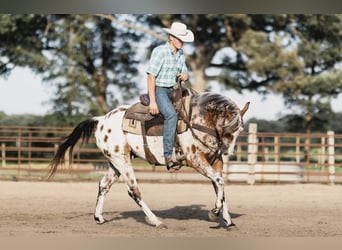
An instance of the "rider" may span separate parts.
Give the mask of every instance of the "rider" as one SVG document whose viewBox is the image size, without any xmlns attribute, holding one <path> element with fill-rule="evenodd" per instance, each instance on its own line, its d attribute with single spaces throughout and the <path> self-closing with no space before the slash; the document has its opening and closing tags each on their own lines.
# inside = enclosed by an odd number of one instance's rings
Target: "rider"
<svg viewBox="0 0 342 250">
<path fill-rule="evenodd" d="M 176 159 L 176 157 L 172 157 L 175 138 L 176 129 L 178 117 L 171 100 L 171 94 L 178 78 L 183 81 L 187 81 L 189 77 L 185 61 L 185 57 L 182 48 L 184 42 L 194 42 L 194 33 L 188 29 L 186 25 L 180 22 L 173 22 L 170 28 L 163 28 L 169 35 L 168 42 L 153 49 L 149 65 L 147 71 L 148 94 L 150 100 L 149 111 L 153 116 L 160 112 L 164 118 L 163 145 L 165 161 L 166 166 L 168 170 L 180 164 Z"/>
</svg>

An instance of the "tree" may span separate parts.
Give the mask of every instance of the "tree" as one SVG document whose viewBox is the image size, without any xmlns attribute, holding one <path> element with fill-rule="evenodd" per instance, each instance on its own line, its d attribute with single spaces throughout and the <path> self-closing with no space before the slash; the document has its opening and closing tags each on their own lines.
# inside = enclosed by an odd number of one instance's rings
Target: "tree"
<svg viewBox="0 0 342 250">
<path fill-rule="evenodd" d="M 222 83 L 227 87 L 240 91 L 244 89 L 254 90 L 266 94 L 272 92 L 280 93 L 285 97 L 287 107 L 299 107 L 305 115 L 304 120 L 306 131 L 310 132 L 312 121 L 322 120 L 330 113 L 329 98 L 338 94 L 340 74 L 335 67 L 340 60 L 340 16 L 336 15 L 188 15 L 183 14 L 179 15 L 154 15 L 148 16 L 134 15 L 133 22 L 137 20 L 143 23 L 148 22 L 151 30 L 126 22 L 121 22 L 121 26 L 139 31 L 144 30 L 147 35 L 151 35 L 157 39 L 150 44 L 150 49 L 165 39 L 156 32 L 152 32 L 157 28 L 168 27 L 175 20 L 180 20 L 187 24 L 195 33 L 196 38 L 187 60 L 193 73 L 195 90 L 202 91 L 208 88 L 207 83 L 212 80 Z M 118 18 L 106 15 L 102 17 L 120 24 Z M 214 69 L 218 72 L 210 75 L 209 71 Z"/>
<path fill-rule="evenodd" d="M 332 116 L 331 115 L 330 121 L 330 125 L 329 129 L 333 131 L 337 134 L 342 134 L 342 130 L 341 126 L 342 120 L 342 112 L 339 112 L 337 113 Z"/>
<path fill-rule="evenodd" d="M 44 36 L 47 25 L 47 17 L 44 15 L 21 15 L 2 14 L 0 17 L 0 39 L 1 43 L 0 48 L 0 76 L 7 77 L 15 66 L 30 67 L 36 72 L 42 72 L 45 64 L 45 58 L 42 53 L 44 46 Z"/>
<path fill-rule="evenodd" d="M 187 24 L 195 34 L 195 43 L 186 46 L 189 66 L 193 73 L 193 85 L 197 91 L 209 90 L 211 81 L 220 82 L 224 87 L 241 91 L 245 89 L 267 94 L 273 92 L 282 94 L 286 101 L 286 105 L 303 118 L 294 121 L 303 121 L 306 131 L 310 132 L 314 120 L 323 122 L 331 112 L 330 99 L 338 95 L 341 88 L 341 71 L 337 68 L 341 58 L 341 15 L 247 15 L 243 14 L 223 15 L 194 15 L 179 14 L 175 15 L 31 15 L 1 15 L 0 36 L 6 43 L 0 45 L 0 61 L 3 72 L 9 72 L 12 65 L 28 65 L 38 72 L 44 72 L 44 79 L 56 85 L 55 111 L 62 119 L 64 115 L 77 117 L 86 114 L 103 114 L 118 103 L 137 95 L 137 53 L 146 48 L 152 49 L 155 45 L 165 41 L 167 34 L 161 32 L 162 27 L 170 26 L 172 21 L 179 20 Z M 21 42 L 19 47 L 16 39 Z"/>
<path fill-rule="evenodd" d="M 337 96 L 340 92 L 342 85 L 341 77 L 342 73 L 337 66 L 341 60 L 342 38 L 341 28 L 342 28 L 341 16 L 337 15 L 287 15 L 286 22 L 286 29 L 278 32 L 273 29 L 272 33 L 261 33 L 254 31 L 248 31 L 241 40 L 240 49 L 246 57 L 248 77 L 254 82 L 262 83 L 262 89 L 266 91 L 272 91 L 282 94 L 285 99 L 285 104 L 301 117 L 307 133 L 311 132 L 313 121 L 324 121 L 332 113 L 330 103 L 331 98 Z M 261 89 L 261 84 L 256 84 L 257 88 Z"/>
<path fill-rule="evenodd" d="M 64 113 L 68 116 L 83 114 L 89 114 L 96 115 L 105 113 L 117 105 L 119 98 L 125 100 L 137 94 L 137 89 L 134 78 L 137 73 L 136 60 L 134 54 L 134 41 L 138 38 L 132 31 L 126 30 L 119 30 L 106 19 L 88 15 L 54 15 L 51 20 L 51 25 L 48 36 L 49 50 L 50 59 L 44 79 L 55 84 L 58 88 L 56 98 L 54 99 L 55 107 L 55 112 L 60 112 Z M 112 92 L 108 89 L 112 87 L 116 90 Z"/>
<path fill-rule="evenodd" d="M 281 47 L 274 51 L 277 47 L 276 41 L 271 42 L 267 39 L 276 32 L 281 32 L 286 35 L 284 32 L 291 21 L 289 15 L 249 15 L 243 14 L 221 15 L 188 15 L 182 14 L 180 15 L 165 15 L 149 16 L 147 20 L 150 24 L 152 28 L 170 26 L 172 21 L 179 20 L 187 24 L 195 34 L 195 40 L 193 44 L 193 48 L 188 56 L 187 60 L 193 73 L 195 88 L 199 91 L 203 91 L 209 88 L 207 83 L 211 81 L 216 81 L 225 85 L 225 87 L 240 91 L 244 89 L 256 90 L 261 92 L 265 91 L 265 87 L 274 80 L 272 75 L 267 75 L 264 79 L 254 77 L 255 72 L 249 71 L 249 62 L 248 51 L 251 51 L 255 55 L 263 48 L 262 54 L 269 56 L 270 51 L 274 55 L 281 53 Z M 258 71 L 267 69 L 267 66 L 261 67 Z M 251 39 L 254 43 L 246 43 Z M 278 65 L 272 65 L 275 69 Z M 258 52 L 253 52 L 256 48 Z M 268 65 L 272 64 L 269 61 Z"/>
<path fill-rule="evenodd" d="M 70 120 L 65 123 L 71 124 L 75 121 L 71 118 L 79 119 L 85 115 L 96 115 L 105 113 L 116 106 L 120 102 L 124 102 L 137 95 L 136 77 L 137 71 L 136 43 L 138 36 L 131 30 L 115 27 L 109 20 L 91 15 L 0 15 L 0 75 L 6 77 L 14 67 L 19 66 L 23 67 L 28 66 L 35 72 L 43 75 L 43 79 L 49 84 L 56 86 L 56 94 L 53 100 L 55 115 L 61 120 Z"/>
<path fill-rule="evenodd" d="M 311 125 L 314 119 L 322 119 L 332 113 L 330 102 L 331 98 L 338 95 L 342 86 L 341 78 L 342 74 L 341 70 L 337 67 L 341 60 L 342 46 L 342 36 L 341 32 L 342 26 L 342 20 L 340 15 L 297 15 L 296 19 L 294 36 L 302 39 L 298 45 L 298 61 L 303 61 L 304 65 L 303 69 L 294 80 L 292 86 L 290 81 L 282 83 L 278 88 L 283 92 L 288 104 L 299 106 L 304 113 L 305 125 L 305 130 L 310 133 Z"/>
</svg>

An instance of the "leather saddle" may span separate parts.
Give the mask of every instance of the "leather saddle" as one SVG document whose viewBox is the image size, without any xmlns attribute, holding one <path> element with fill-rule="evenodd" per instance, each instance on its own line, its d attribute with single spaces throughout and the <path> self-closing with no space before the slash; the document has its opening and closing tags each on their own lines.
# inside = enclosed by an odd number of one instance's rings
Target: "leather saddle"
<svg viewBox="0 0 342 250">
<path fill-rule="evenodd" d="M 154 116 L 149 113 L 148 107 L 139 102 L 132 105 L 126 112 L 123 119 L 122 126 L 123 131 L 139 135 L 148 136 L 163 136 L 164 119 L 162 115 L 160 114 Z M 185 122 L 180 118 L 179 118 L 177 126 L 177 134 L 183 133 L 187 130 L 187 126 Z M 182 102 L 184 103 L 185 113 L 189 114 L 189 109 L 191 96 L 187 96 L 182 98 Z"/>
<path fill-rule="evenodd" d="M 148 107 L 139 102 L 132 105 L 125 113 L 122 124 L 122 130 L 129 133 L 140 135 L 143 137 L 143 145 L 147 161 L 151 164 L 160 165 L 160 164 L 150 150 L 147 141 L 146 136 L 163 136 L 164 118 L 161 114 L 154 116 L 149 113 Z M 191 96 L 185 96 L 176 103 L 175 108 L 178 114 L 182 112 L 186 114 L 189 114 Z M 178 134 L 185 132 L 188 128 L 187 124 L 183 121 L 180 115 L 178 115 L 178 120 L 176 132 Z M 183 107 L 182 111 L 178 109 Z"/>
</svg>

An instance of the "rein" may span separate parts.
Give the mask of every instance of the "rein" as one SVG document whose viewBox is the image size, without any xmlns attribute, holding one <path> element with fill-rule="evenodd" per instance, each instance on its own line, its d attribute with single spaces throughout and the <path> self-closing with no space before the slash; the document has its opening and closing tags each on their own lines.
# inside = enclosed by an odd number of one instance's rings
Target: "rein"
<svg viewBox="0 0 342 250">
<path fill-rule="evenodd" d="M 220 136 L 217 130 L 218 129 L 211 129 L 198 124 L 191 124 L 189 120 L 190 119 L 189 114 L 187 114 L 184 101 L 182 98 L 182 88 L 181 81 L 179 78 L 177 82 L 178 86 L 178 90 L 180 93 L 182 107 L 178 112 L 179 115 L 189 128 L 194 138 L 197 140 L 204 146 L 214 153 L 214 155 L 208 159 L 207 159 L 211 166 L 217 159 L 220 159 L 222 153 L 220 148 L 221 148 L 222 141 L 220 140 Z M 194 129 L 208 134 L 215 137 L 218 146 L 216 150 L 214 150 L 202 140 L 195 134 Z M 188 81 L 185 81 L 186 86 L 190 91 L 192 95 L 198 94 L 197 93 L 191 86 Z"/>
<path fill-rule="evenodd" d="M 207 159 L 211 166 L 215 161 L 215 160 L 221 158 L 221 145 L 222 143 L 219 138 L 220 137 L 216 129 L 210 129 L 201 125 L 197 124 L 192 124 L 192 128 L 191 131 L 193 136 L 206 147 L 212 152 L 215 154 L 209 159 Z M 193 130 L 192 129 L 196 129 L 197 130 L 206 133 L 215 137 L 218 146 L 217 149 L 215 151 L 209 146 L 194 134 Z"/>
</svg>

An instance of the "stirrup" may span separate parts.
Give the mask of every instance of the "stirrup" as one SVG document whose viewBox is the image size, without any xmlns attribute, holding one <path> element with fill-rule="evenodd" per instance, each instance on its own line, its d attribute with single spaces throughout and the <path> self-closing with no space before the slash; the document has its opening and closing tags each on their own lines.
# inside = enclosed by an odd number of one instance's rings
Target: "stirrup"
<svg viewBox="0 0 342 250">
<path fill-rule="evenodd" d="M 167 163 L 165 164 L 168 171 L 173 170 L 179 170 L 182 166 L 180 161 L 174 161 L 173 159 L 169 159 L 165 162 Z"/>
</svg>

